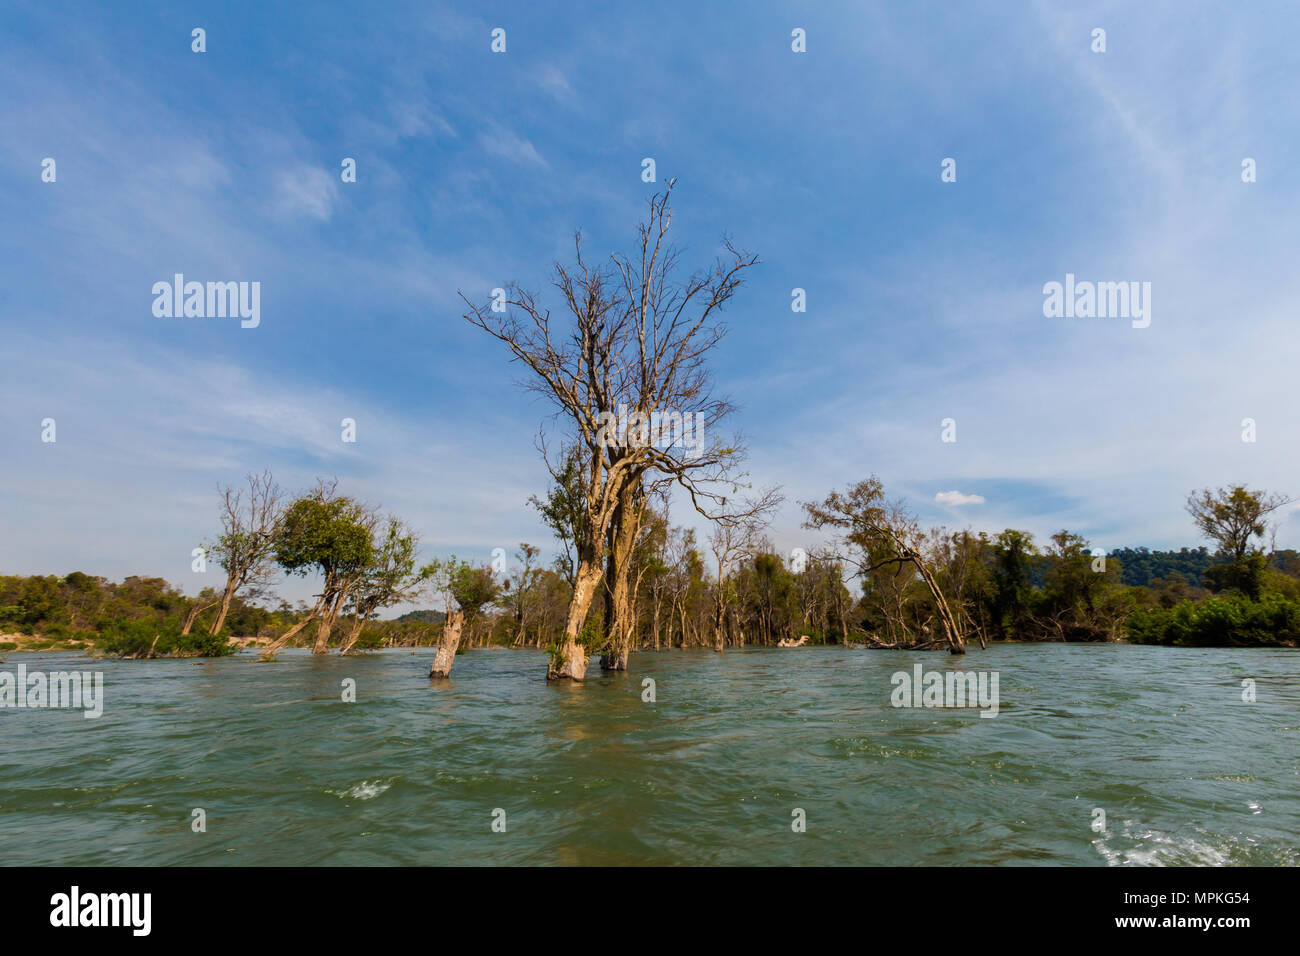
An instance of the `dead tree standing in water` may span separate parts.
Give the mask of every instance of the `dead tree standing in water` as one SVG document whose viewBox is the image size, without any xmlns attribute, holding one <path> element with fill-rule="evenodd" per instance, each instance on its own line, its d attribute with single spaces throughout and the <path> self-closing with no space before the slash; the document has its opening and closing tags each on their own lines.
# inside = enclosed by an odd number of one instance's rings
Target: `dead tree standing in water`
<svg viewBox="0 0 1300 956">
<path fill-rule="evenodd" d="M 718 314 L 740 286 L 743 272 L 758 261 L 724 240 L 724 254 L 709 269 L 678 279 L 678 251 L 668 242 L 670 189 L 649 199 L 649 219 L 640 226 L 637 259 L 614 255 L 605 267 L 592 266 L 583 258 L 580 234 L 575 240 L 575 266 L 555 265 L 553 283 L 567 310 L 567 321 L 556 321 L 535 295 L 511 284 L 504 302 L 471 307 L 465 318 L 505 344 L 531 374 L 526 384 L 549 399 L 580 457 L 583 520 L 574 548 L 576 569 L 564 632 L 548 667 L 548 679 L 585 679 L 588 652 L 579 639 L 596 591 L 604 576 L 606 538 L 621 504 L 650 470 L 669 476 L 687 492 L 694 507 L 709 518 L 726 509 L 727 494 L 738 490 L 735 467 L 744 455 L 738 442 L 720 442 L 714 430 L 733 409 L 728 401 L 715 396 L 707 358 L 725 333 Z"/>
</svg>

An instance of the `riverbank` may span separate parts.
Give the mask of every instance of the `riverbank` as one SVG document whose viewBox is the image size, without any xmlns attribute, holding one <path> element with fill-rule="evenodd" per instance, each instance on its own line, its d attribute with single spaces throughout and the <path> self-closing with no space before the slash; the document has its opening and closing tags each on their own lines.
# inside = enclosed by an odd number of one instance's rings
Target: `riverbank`
<svg viewBox="0 0 1300 956">
<path fill-rule="evenodd" d="M 93 641 L 48 639 L 40 635 L 9 634 L 0 636 L 0 659 L 9 654 L 57 653 L 78 652 L 88 656 L 113 659 L 115 656 L 102 651 Z M 912 652 L 931 652 L 944 650 L 943 646 L 936 643 L 919 647 L 878 646 L 856 641 L 847 645 L 808 642 L 726 648 L 726 654 L 741 650 L 779 650 L 788 651 L 832 648 L 851 651 Z M 989 647 L 1029 645 L 1063 645 L 1076 647 L 1142 646 L 1196 649 L 1167 644 L 1143 644 L 1134 641 L 1088 642 L 1066 642 L 1020 639 L 990 641 Z M 273 643 L 273 637 L 231 637 L 227 646 L 235 652 L 256 651 Z M 353 656 L 374 653 L 381 650 L 433 652 L 437 645 L 437 635 L 433 634 L 428 641 L 420 644 L 387 648 L 357 647 L 352 652 Z M 1199 649 L 1265 649 L 1284 650 L 1297 648 L 1297 641 L 1280 640 L 1272 644 L 1204 646 Z M 502 643 L 463 649 L 458 659 L 466 654 L 489 650 L 504 650 L 537 653 L 537 648 L 515 647 Z M 690 651 L 713 650 L 705 647 L 664 646 L 658 649 L 646 647 L 634 650 L 635 655 L 649 655 L 685 650 Z M 188 654 L 153 659 L 195 659 L 202 655 Z M 968 648 L 968 657 L 982 653 L 977 643 Z M 286 650 L 306 650 L 310 642 L 303 642 Z M 331 646 L 330 655 L 336 655 L 339 647 Z"/>
</svg>

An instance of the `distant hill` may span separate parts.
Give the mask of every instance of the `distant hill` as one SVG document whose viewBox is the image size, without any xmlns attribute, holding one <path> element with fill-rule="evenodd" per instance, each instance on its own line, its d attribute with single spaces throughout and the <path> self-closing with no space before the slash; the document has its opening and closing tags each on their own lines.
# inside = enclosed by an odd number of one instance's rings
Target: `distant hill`
<svg viewBox="0 0 1300 956">
<path fill-rule="evenodd" d="M 1122 584 L 1130 586 L 1148 586 L 1152 580 L 1168 578 L 1171 573 L 1178 572 L 1192 585 L 1201 585 L 1201 574 L 1209 567 L 1221 560 L 1202 546 L 1197 548 L 1182 548 L 1177 551 L 1151 550 L 1145 547 L 1111 549 L 1106 556 L 1120 562 Z"/>
<path fill-rule="evenodd" d="M 395 619 L 399 622 L 405 622 L 412 621 L 416 622 L 440 624 L 444 622 L 445 618 L 445 612 L 436 610 L 417 610 L 408 612 Z"/>
</svg>

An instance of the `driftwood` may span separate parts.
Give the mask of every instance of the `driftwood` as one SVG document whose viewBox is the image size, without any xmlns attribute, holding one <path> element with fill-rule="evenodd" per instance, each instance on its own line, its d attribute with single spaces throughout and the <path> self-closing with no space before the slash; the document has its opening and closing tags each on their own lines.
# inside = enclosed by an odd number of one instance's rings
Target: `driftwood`
<svg viewBox="0 0 1300 956">
<path fill-rule="evenodd" d="M 801 647 L 806 645 L 810 639 L 808 635 L 802 635 L 798 641 L 787 639 L 783 639 L 777 642 L 777 647 L 782 648 L 786 648 Z"/>
<path fill-rule="evenodd" d="M 948 641 L 940 639 L 932 639 L 914 642 L 883 642 L 870 635 L 864 635 L 865 641 L 851 643 L 847 646 L 854 648 L 879 649 L 920 650 L 930 650 L 948 647 Z"/>
</svg>

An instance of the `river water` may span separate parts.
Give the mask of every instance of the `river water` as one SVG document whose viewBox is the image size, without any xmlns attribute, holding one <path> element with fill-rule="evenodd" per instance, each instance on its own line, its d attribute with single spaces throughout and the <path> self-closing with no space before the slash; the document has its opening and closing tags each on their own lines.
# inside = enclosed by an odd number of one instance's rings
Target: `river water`
<svg viewBox="0 0 1300 956">
<path fill-rule="evenodd" d="M 1300 857 L 1300 651 L 1037 645 L 1003 645 L 953 660 L 948 654 L 816 648 L 634 653 L 629 674 L 603 675 L 593 666 L 586 684 L 546 684 L 542 653 L 488 648 L 459 656 L 451 680 L 431 686 L 426 676 L 433 650 L 387 651 L 350 659 L 287 651 L 277 663 L 261 664 L 246 655 L 220 660 L 110 661 L 60 654 L 11 654 L 0 671 L 103 671 L 105 704 L 99 720 L 73 710 L 0 709 L 0 864 L 150 865 L 517 864 L 834 864 L 1297 865 Z M 891 676 L 920 662 L 926 670 L 984 670 L 998 675 L 999 713 L 983 719 L 975 709 L 893 707 Z M 1242 701 L 1242 680 L 1254 680 L 1256 702 Z M 356 702 L 342 701 L 346 679 L 355 680 Z M 206 832 L 195 832 L 196 808 L 206 817 Z M 654 702 L 646 702 L 645 677 L 654 680 Z"/>
</svg>

